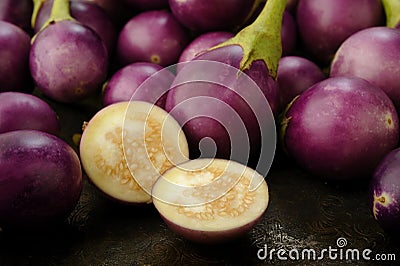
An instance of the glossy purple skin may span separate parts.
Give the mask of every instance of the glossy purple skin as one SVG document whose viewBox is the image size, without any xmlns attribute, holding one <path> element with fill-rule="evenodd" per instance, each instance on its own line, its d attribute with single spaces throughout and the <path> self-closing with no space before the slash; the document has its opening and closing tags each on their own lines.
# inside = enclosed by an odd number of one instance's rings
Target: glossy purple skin
<svg viewBox="0 0 400 266">
<path fill-rule="evenodd" d="M 133 63 L 121 69 L 114 74 L 108 82 L 104 90 L 103 97 L 103 102 L 104 106 L 123 101 L 138 100 L 146 101 L 155 104 L 164 109 L 166 97 L 165 92 L 168 90 L 175 76 L 171 72 L 167 71 L 160 72 L 163 68 L 156 64 L 144 62 L 139 62 L 137 63 Z M 156 76 L 151 76 L 156 74 Z"/>
<path fill-rule="evenodd" d="M 79 159 L 75 151 L 66 143 L 53 135 L 44 132 L 32 130 L 20 130 L 0 134 L 0 226 L 4 228 L 10 227 L 23 228 L 41 227 L 66 218 L 75 207 L 79 199 L 82 188 L 82 173 Z"/>
<path fill-rule="evenodd" d="M 166 9 L 169 7 L 168 0 L 125 0 L 126 3 L 136 10 L 151 10 L 162 9 Z"/>
<path fill-rule="evenodd" d="M 77 22 L 71 21 L 60 21 L 50 25 L 38 34 L 32 46 L 30 53 L 30 68 L 33 79 L 40 90 L 48 97 L 56 101 L 68 103 L 76 103 L 90 96 L 97 91 L 100 91 L 103 83 L 105 81 L 108 69 L 108 55 L 106 46 L 99 36 L 91 29 Z"/>
<path fill-rule="evenodd" d="M 176 18 L 186 27 L 194 31 L 200 32 L 215 31 L 228 31 L 233 30 L 242 24 L 248 15 L 255 0 L 210 0 L 206 1 L 202 0 L 188 0 L 184 1 L 178 0 L 169 0 L 170 9 Z"/>
<path fill-rule="evenodd" d="M 396 148 L 396 149 L 387 154 L 380 162 L 374 172 L 370 185 L 370 205 L 372 213 L 380 226 L 388 233 L 400 235 L 400 230 L 399 226 L 400 222 L 400 148 Z"/>
<path fill-rule="evenodd" d="M 29 69 L 29 54 L 31 46 L 30 41 L 30 36 L 20 28 L 8 22 L 0 21 L 0 92 L 7 91 L 21 91 L 25 92 L 32 91 L 33 85 Z"/>
<path fill-rule="evenodd" d="M 75 0 L 73 1 L 80 2 L 91 2 L 96 4 L 102 8 L 108 15 L 112 21 L 114 25 L 116 25 L 119 30 L 135 13 L 136 11 L 131 8 L 128 5 L 124 0 L 117 0 L 119 1 L 113 0 Z"/>
<path fill-rule="evenodd" d="M 320 67 L 310 60 L 303 57 L 297 56 L 287 56 L 281 58 L 279 62 L 278 69 L 277 81 L 279 86 L 280 104 L 281 108 L 285 108 L 293 99 L 295 97 L 300 94 L 313 85 L 322 80 L 326 78 Z"/>
<path fill-rule="evenodd" d="M 33 10 L 33 0 L 0 0 L 0 20 L 9 22 L 21 28 L 27 32 L 31 33 L 31 17 Z"/>
<path fill-rule="evenodd" d="M 229 134 L 221 124 L 214 119 L 206 116 L 198 117 L 199 114 L 208 114 L 212 112 L 212 117 L 220 117 L 225 120 L 231 119 L 231 116 L 221 109 L 222 106 L 212 106 L 205 100 L 196 104 L 185 105 L 184 107 L 179 106 L 180 103 L 198 96 L 205 96 L 215 98 L 226 104 L 234 109 L 244 123 L 248 134 L 251 147 L 255 149 L 260 147 L 260 134 L 259 125 L 255 116 L 254 111 L 260 108 L 267 108 L 265 99 L 257 98 L 257 103 L 250 107 L 237 93 L 233 93 L 230 89 L 220 85 L 206 82 L 204 83 L 196 83 L 186 82 L 185 84 L 172 87 L 167 96 L 165 109 L 169 112 L 174 109 L 173 117 L 182 125 L 186 122 L 183 128 L 189 143 L 189 149 L 195 158 L 199 153 L 199 144 L 201 139 L 208 137 L 215 141 L 217 148 L 217 157 L 222 158 L 229 158 L 231 150 Z M 264 63 L 260 61 L 254 61 L 249 70 L 244 71 L 260 88 L 262 93 L 268 101 L 273 112 L 276 113 L 278 105 L 278 89 L 277 82 L 269 76 L 268 71 Z M 196 60 L 205 60 L 221 62 L 229 65 L 238 68 L 244 52 L 240 46 L 233 45 L 206 52 L 195 58 L 192 62 Z M 205 70 L 202 74 L 195 71 L 190 71 L 191 63 L 189 62 L 178 73 L 175 80 L 191 81 L 196 80 L 200 77 L 208 80 L 212 80 L 219 76 L 223 79 L 225 74 L 223 69 L 219 72 L 213 72 Z M 221 80 L 221 82 L 225 82 L 234 90 L 245 95 L 247 87 L 240 86 L 240 82 L 233 81 Z M 232 124 L 227 121 L 223 121 L 223 123 Z M 256 152 L 250 151 L 254 155 Z"/>
<path fill-rule="evenodd" d="M 82 2 L 75 0 L 71 1 L 71 15 L 83 24 L 89 27 L 95 31 L 101 37 L 105 44 L 108 50 L 108 54 L 112 54 L 115 48 L 118 34 L 117 30 L 115 26 L 110 18 L 104 10 L 97 5 L 89 2 Z"/>
<path fill-rule="evenodd" d="M 297 26 L 293 16 L 289 11 L 285 10 L 283 14 L 282 23 L 281 33 L 282 45 L 282 56 L 290 55 L 293 54 L 296 48 L 297 44 Z"/>
<path fill-rule="evenodd" d="M 212 47 L 225 41 L 233 37 L 235 35 L 230 32 L 219 31 L 215 32 L 209 32 L 202 34 L 197 37 L 187 45 L 183 52 L 182 52 L 178 62 L 183 62 L 190 61 L 201 53 Z"/>
<path fill-rule="evenodd" d="M 372 27 L 358 32 L 347 39 L 340 47 L 331 65 L 330 77 L 343 76 L 357 76 L 365 79 L 384 90 L 393 101 L 397 108 L 400 108 L 400 64 L 400 31 L 386 27 Z"/>
<path fill-rule="evenodd" d="M 60 133 L 60 124 L 56 113 L 45 101 L 33 95 L 17 92 L 4 92 L 0 94 L 0 133 L 17 130 L 27 129 L 43 131 L 56 135 Z"/>
<path fill-rule="evenodd" d="M 208 49 L 229 39 L 235 35 L 232 32 L 218 31 L 215 32 L 208 32 L 200 35 L 188 44 L 181 54 L 178 61 L 180 63 L 190 61 L 197 56 Z M 177 65 L 178 71 L 184 64 Z"/>
<path fill-rule="evenodd" d="M 274 114 L 276 114 L 279 105 L 278 86 L 277 82 L 269 75 L 268 70 L 264 62 L 258 61 L 254 61 L 248 70 L 245 70 L 244 73 L 248 75 L 259 87 L 267 99 L 271 109 Z M 224 47 L 204 53 L 193 60 L 210 60 L 219 62 L 227 64 L 236 68 L 239 68 L 241 59 L 243 58 L 243 51 L 241 47 L 236 45 L 232 45 Z"/>
<path fill-rule="evenodd" d="M 299 0 L 296 12 L 296 19 L 300 38 L 306 51 L 317 60 L 324 64 L 329 64 L 341 43 L 354 33 L 365 28 L 381 25 L 384 20 L 384 14 L 382 5 L 380 0 L 354 0 L 350 1 L 346 0 Z"/>
<path fill-rule="evenodd" d="M 143 12 L 129 20 L 120 32 L 117 44 L 117 56 L 120 64 L 125 65 L 136 62 L 151 62 L 163 66 L 167 66 L 177 62 L 181 53 L 189 41 L 186 30 L 184 28 L 168 10 L 155 10 Z"/>
<path fill-rule="evenodd" d="M 201 231 L 183 227 L 169 220 L 160 214 L 160 216 L 168 227 L 172 231 L 186 239 L 194 243 L 204 244 L 211 245 L 227 243 L 230 241 L 236 240 L 246 236 L 261 220 L 263 216 L 262 215 L 256 219 L 240 227 L 228 230 L 220 231 Z"/>
<path fill-rule="evenodd" d="M 85 1 L 72 0 L 70 5 L 71 11 L 71 16 L 78 21 L 94 30 L 102 39 L 106 45 L 110 55 L 114 50 L 116 44 L 117 36 L 117 30 L 107 13 L 100 7 L 96 4 L 88 1 L 84 2 Z M 34 31 L 38 32 L 42 26 L 47 20 L 50 14 L 53 1 L 47 1 L 43 3 L 43 4 L 37 16 Z"/>
<path fill-rule="evenodd" d="M 397 146 L 399 138 L 399 121 L 396 111 L 392 102 L 382 90 L 359 78 L 336 77 L 326 79 L 314 85 L 298 97 L 293 103 L 285 115 L 287 126 L 284 132 L 283 139 L 287 152 L 297 163 L 311 174 L 327 179 L 336 180 L 346 180 L 366 178 L 370 178 L 376 166 L 382 158 L 386 154 Z"/>
</svg>

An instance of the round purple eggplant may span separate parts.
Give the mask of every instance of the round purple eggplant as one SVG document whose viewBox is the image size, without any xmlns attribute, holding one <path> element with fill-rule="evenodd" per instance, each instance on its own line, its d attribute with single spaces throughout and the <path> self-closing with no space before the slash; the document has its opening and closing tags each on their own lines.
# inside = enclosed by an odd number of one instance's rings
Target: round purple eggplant
<svg viewBox="0 0 400 266">
<path fill-rule="evenodd" d="M 375 171 L 370 184 L 370 204 L 372 211 L 374 217 L 382 228 L 389 233 L 392 234 L 400 235 L 399 225 L 400 223 L 400 148 L 397 148 L 386 155 L 380 162 Z"/>
<path fill-rule="evenodd" d="M 398 108 L 400 107 L 400 41 L 400 30 L 384 27 L 373 27 L 358 32 L 349 37 L 339 48 L 331 65 L 330 74 L 331 77 L 342 76 L 355 76 L 365 79 L 376 86 L 384 90 Z"/>
<path fill-rule="evenodd" d="M 162 108 L 165 106 L 166 94 L 175 76 L 170 71 L 162 71 L 162 67 L 156 64 L 145 62 L 139 62 L 137 63 L 133 63 L 117 71 L 106 84 L 103 94 L 103 102 L 104 106 L 123 101 L 138 100 L 150 102 Z"/>
<path fill-rule="evenodd" d="M 38 33 L 32 45 L 30 53 L 30 68 L 32 76 L 37 86 L 45 95 L 53 100 L 61 102 L 70 103 L 78 102 L 89 97 L 96 92 L 101 90 L 102 85 L 106 78 L 108 67 L 108 55 L 106 46 L 99 36 L 94 31 L 78 22 L 67 20 L 64 20 L 52 23 Z"/>
<path fill-rule="evenodd" d="M 205 52 L 185 64 L 178 73 L 168 93 L 165 107 L 178 121 L 183 128 L 188 139 L 191 154 L 191 158 L 204 157 L 214 157 L 230 159 L 249 165 L 266 175 L 269 169 L 271 160 L 275 151 L 275 123 L 274 116 L 277 112 L 279 103 L 278 86 L 275 78 L 280 57 L 282 52 L 281 35 L 282 16 L 286 5 L 286 1 L 276 0 L 268 0 L 255 22 L 240 31 L 235 36 Z"/>
<path fill-rule="evenodd" d="M 3 229 L 10 228 L 31 228 L 44 227 L 54 222 L 63 221 L 75 207 L 79 199 L 82 188 L 82 174 L 80 162 L 76 153 L 67 143 L 53 135 L 44 132 L 33 130 L 20 130 L 0 134 L 0 170 L 0 225 Z"/>
<path fill-rule="evenodd" d="M 0 21 L 6 21 L 15 25 L 19 27 L 29 33 L 31 32 L 31 17 L 33 10 L 33 4 L 32 0 L 0 0 Z"/>
<path fill-rule="evenodd" d="M 17 92 L 4 92 L 0 94 L 0 133 L 17 130 L 27 129 L 44 131 L 56 135 L 60 133 L 60 124 L 56 113 L 45 101 L 33 95 Z"/>
<path fill-rule="evenodd" d="M 113 53 L 117 38 L 117 30 L 114 25 L 107 13 L 100 7 L 96 4 L 90 1 L 86 1 L 70 0 L 70 8 L 71 16 L 84 25 L 94 30 L 102 39 L 106 45 L 109 54 Z M 51 11 L 53 0 L 49 0 L 44 2 L 39 11 L 35 22 L 34 31 L 38 32 L 49 17 Z"/>
<path fill-rule="evenodd" d="M 0 92 L 5 91 L 16 91 L 29 92 L 33 90 L 33 85 L 29 69 L 29 54 L 31 46 L 30 41 L 30 36 L 20 28 L 6 21 L 0 21 Z"/>
<path fill-rule="evenodd" d="M 329 64 L 338 48 L 342 42 L 354 33 L 360 30 L 370 27 L 377 26 L 383 23 L 384 19 L 384 14 L 382 5 L 380 0 L 354 0 L 350 1 L 346 0 L 299 0 L 296 12 L 296 18 L 299 34 L 305 49 L 316 60 L 323 64 Z"/>
<path fill-rule="evenodd" d="M 244 52 L 239 46 L 228 46 L 204 53 L 190 62 L 185 63 L 184 67 L 179 71 L 167 95 L 165 108 L 182 126 L 188 140 L 191 154 L 191 158 L 204 157 L 232 158 L 243 163 L 256 162 L 260 155 L 260 148 L 265 146 L 274 150 L 273 145 L 266 145 L 265 138 L 273 142 L 275 134 L 270 130 L 274 127 L 274 118 L 273 113 L 276 109 L 278 102 L 278 88 L 276 82 L 268 73 L 264 62 L 254 61 L 250 68 L 242 73 L 238 72 L 239 64 Z"/>
<path fill-rule="evenodd" d="M 117 54 L 118 60 L 121 65 L 125 65 L 136 62 L 150 62 L 164 66 L 168 66 L 177 62 L 182 51 L 189 41 L 187 33 L 183 26 L 179 23 L 169 11 L 165 10 L 155 10 L 141 13 L 129 20 L 120 32 L 117 44 Z"/>
<path fill-rule="evenodd" d="M 283 108 L 287 106 L 295 97 L 316 83 L 326 78 L 320 67 L 310 60 L 303 57 L 297 56 L 287 56 L 281 58 L 279 62 L 277 81 L 279 86 L 280 106 Z"/>
<path fill-rule="evenodd" d="M 230 31 L 241 25 L 250 13 L 254 0 L 211 0 L 207 1 L 201 0 L 188 0 L 184 1 L 178 0 L 169 0 L 169 5 L 172 12 L 181 24 L 190 29 L 197 32 L 220 31 Z"/>
<path fill-rule="evenodd" d="M 397 146 L 399 139 L 399 120 L 394 105 L 388 96 L 379 88 L 362 79 L 354 77 L 338 77 L 326 79 L 314 85 L 294 100 L 288 109 L 282 122 L 283 143 L 287 152 L 297 163 L 311 174 L 330 180 L 351 180 L 367 178 L 371 177 L 375 168 L 379 162 L 386 154 Z"/>
</svg>

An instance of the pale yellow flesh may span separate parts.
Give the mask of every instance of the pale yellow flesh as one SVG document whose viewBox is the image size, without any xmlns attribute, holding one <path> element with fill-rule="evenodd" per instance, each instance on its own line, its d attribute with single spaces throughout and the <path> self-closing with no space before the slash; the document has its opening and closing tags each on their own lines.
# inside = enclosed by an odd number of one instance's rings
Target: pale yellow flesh
<svg viewBox="0 0 400 266">
<path fill-rule="evenodd" d="M 153 203 L 162 216 L 176 225 L 196 231 L 207 231 L 212 232 L 229 230 L 239 228 L 248 224 L 258 219 L 265 211 L 268 205 L 269 197 L 267 184 L 262 176 L 252 169 L 238 163 L 230 161 L 218 159 L 199 159 L 184 163 L 164 173 L 153 186 Z M 197 167 L 198 171 L 194 171 Z"/>
<path fill-rule="evenodd" d="M 171 167 L 188 159 L 188 147 L 186 139 L 178 123 L 162 109 L 149 103 L 136 101 L 117 103 L 106 107 L 99 111 L 89 122 L 83 132 L 80 144 L 80 154 L 83 167 L 86 173 L 93 183 L 102 191 L 113 198 L 126 202 L 137 203 L 151 202 L 151 188 L 157 177 Z"/>
</svg>

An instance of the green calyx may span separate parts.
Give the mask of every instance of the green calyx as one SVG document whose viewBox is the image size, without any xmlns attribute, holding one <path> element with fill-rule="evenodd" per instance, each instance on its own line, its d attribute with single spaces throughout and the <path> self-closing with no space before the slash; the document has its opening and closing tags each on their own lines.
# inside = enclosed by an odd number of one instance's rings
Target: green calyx
<svg viewBox="0 0 400 266">
<path fill-rule="evenodd" d="M 268 0 L 260 14 L 254 22 L 240 31 L 232 38 L 222 43 L 211 48 L 211 50 L 231 45 L 238 45 L 242 47 L 243 51 L 243 57 L 240 63 L 240 70 L 243 71 L 250 68 L 253 61 L 260 60 L 264 61 L 269 71 L 271 77 L 276 78 L 279 60 L 282 55 L 281 32 L 283 13 L 286 6 L 286 0 Z"/>
<path fill-rule="evenodd" d="M 386 16 L 386 26 L 391 28 L 395 28 L 400 22 L 400 0 L 382 0 L 382 2 Z"/>
<path fill-rule="evenodd" d="M 33 12 L 31 18 L 31 25 L 33 29 L 35 26 L 38 14 L 42 6 L 46 1 L 47 0 L 33 0 Z"/>
<path fill-rule="evenodd" d="M 58 21 L 67 20 L 75 20 L 73 19 L 70 13 L 70 4 L 69 0 L 53 0 L 53 3 L 51 11 L 50 16 L 46 22 L 43 25 L 40 30 L 41 31 L 45 28 L 50 24 Z M 31 22 L 32 27 L 34 27 L 36 22 L 37 17 L 41 7 L 47 0 L 33 0 L 34 6 Z M 33 39 L 34 40 L 36 34 Z"/>
</svg>

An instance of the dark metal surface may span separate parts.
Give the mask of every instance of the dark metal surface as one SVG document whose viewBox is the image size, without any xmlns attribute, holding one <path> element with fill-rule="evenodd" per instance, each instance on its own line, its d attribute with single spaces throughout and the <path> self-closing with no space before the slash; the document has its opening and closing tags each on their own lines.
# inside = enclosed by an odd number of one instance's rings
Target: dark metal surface
<svg viewBox="0 0 400 266">
<path fill-rule="evenodd" d="M 221 265 L 265 265 L 273 263 L 277 265 L 348 265 L 351 261 L 340 257 L 337 240 L 344 237 L 348 244 L 342 248 L 343 253 L 348 249 L 371 250 L 370 258 L 377 254 L 394 254 L 398 263 L 400 259 L 400 246 L 377 225 L 368 206 L 368 185 L 367 181 L 350 184 L 329 184 L 319 179 L 310 176 L 294 165 L 283 156 L 278 154 L 267 179 L 270 191 L 270 204 L 261 222 L 243 238 L 236 241 L 219 245 L 208 246 L 191 243 L 176 235 L 167 228 L 152 205 L 144 206 L 125 206 L 112 201 L 100 194 L 96 188 L 84 176 L 84 188 L 79 204 L 66 222 L 39 232 L 26 232 L 22 234 L 0 232 L 0 265 Z M 88 121 L 96 110 L 96 105 L 73 106 L 51 103 L 59 115 L 63 126 L 62 137 L 73 146 L 72 135 L 81 131 L 82 121 Z M 275 252 L 271 258 L 259 259 L 257 254 L 262 255 L 266 246 L 268 251 L 282 249 L 286 251 L 312 249 L 320 255 L 323 249 L 336 248 L 338 257 L 332 260 L 327 253 L 320 262 L 310 259 L 290 259 L 286 252 L 287 261 L 280 260 Z M 387 262 L 361 259 L 352 261 L 357 265 L 396 265 L 395 261 Z"/>
</svg>

